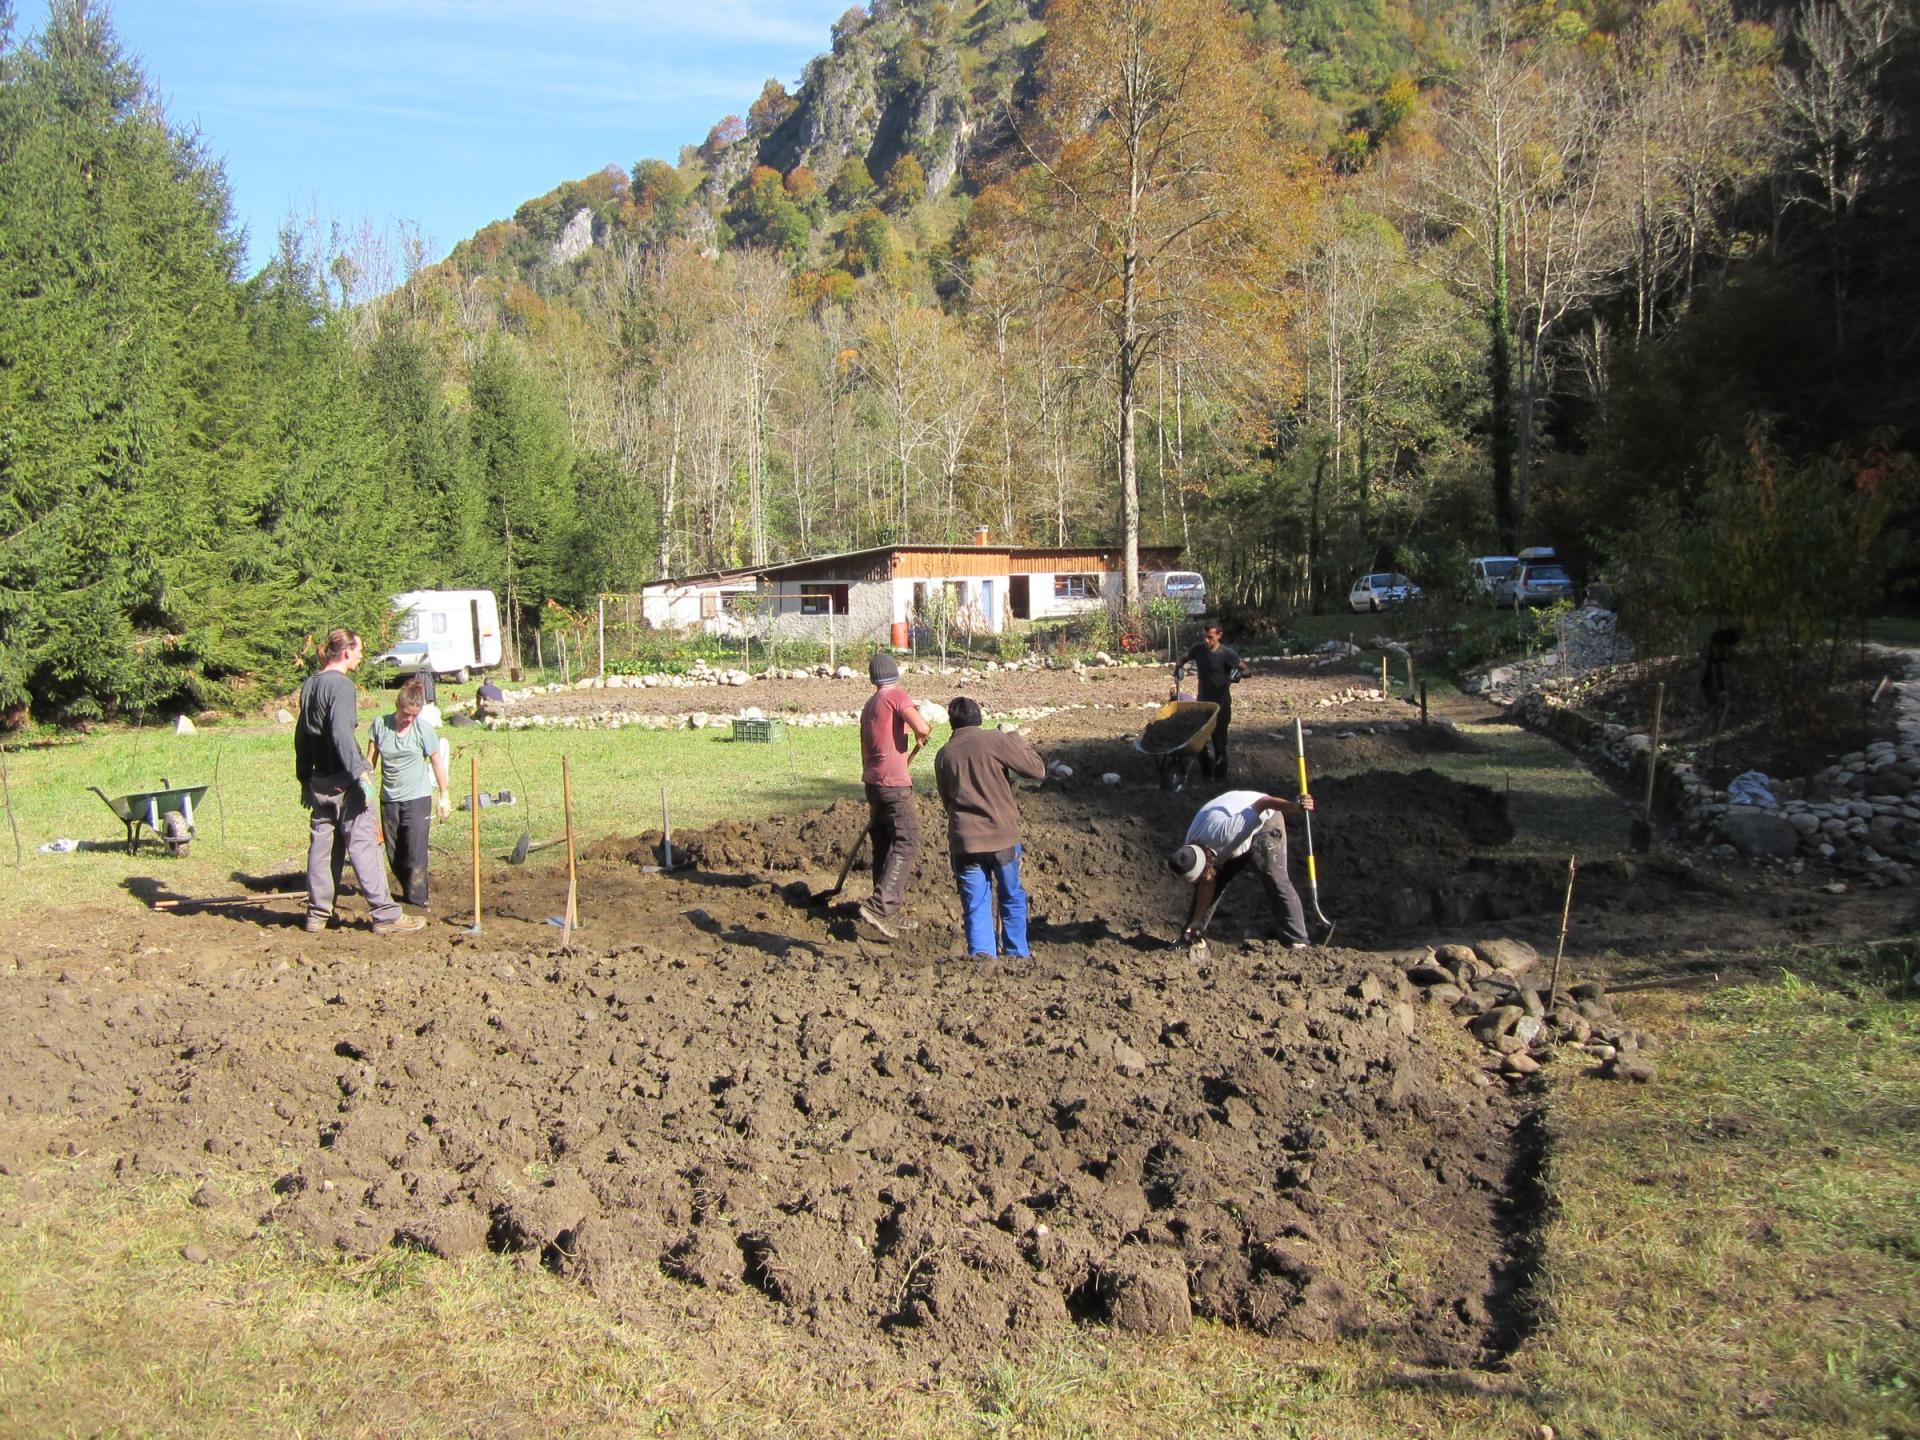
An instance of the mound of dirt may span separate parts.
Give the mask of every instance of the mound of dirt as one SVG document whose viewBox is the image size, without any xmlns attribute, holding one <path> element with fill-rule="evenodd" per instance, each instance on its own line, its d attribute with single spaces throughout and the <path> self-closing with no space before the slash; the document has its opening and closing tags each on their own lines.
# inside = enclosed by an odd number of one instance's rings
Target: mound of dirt
<svg viewBox="0 0 1920 1440">
<path fill-rule="evenodd" d="M 1260 944 L 1193 973 L 1168 972 L 1166 952 L 1107 942 L 1074 963 L 1007 970 L 791 949 L 780 962 L 740 935 L 700 963 L 643 946 L 590 959 L 467 955 L 468 979 L 394 984 L 378 1004 L 327 1006 L 332 980 L 309 973 L 325 1041 L 299 1067 L 266 1066 L 245 1025 L 211 1038 L 225 1082 L 250 1098 L 207 1114 L 216 1132 L 248 1128 L 240 1118 L 325 1100 L 307 1157 L 281 1180 L 276 1220 L 321 1243 L 361 1254 L 399 1242 L 453 1255 L 492 1245 L 586 1279 L 641 1258 L 698 1287 L 757 1290 L 819 1336 L 858 1351 L 885 1331 L 965 1355 L 1074 1316 L 1159 1332 L 1183 1329 L 1193 1313 L 1296 1337 L 1374 1332 L 1435 1363 L 1472 1361 L 1500 1345 L 1505 1292 L 1495 1276 L 1510 1257 L 1511 1098 L 1475 1088 L 1451 1034 L 1426 1026 L 1399 972 L 1332 951 L 1307 961 Z M 1390 1251 L 1403 1257 L 1389 1298 L 1379 1294 Z"/>
</svg>

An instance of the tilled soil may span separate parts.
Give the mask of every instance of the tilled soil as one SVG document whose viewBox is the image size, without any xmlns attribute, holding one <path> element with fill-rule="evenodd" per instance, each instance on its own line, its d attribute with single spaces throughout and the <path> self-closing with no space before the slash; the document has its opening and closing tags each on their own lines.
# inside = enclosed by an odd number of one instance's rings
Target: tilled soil
<svg viewBox="0 0 1920 1440">
<path fill-rule="evenodd" d="M 486 932 L 463 934 L 464 915 L 398 941 L 349 930 L 314 937 L 259 910 L 72 918 L 60 937 L 14 955 L 3 990 L 17 1025 L 0 1050 L 0 1165 L 16 1171 L 47 1151 L 116 1155 L 125 1174 L 196 1173 L 214 1164 L 275 1165 L 281 1176 L 264 1222 L 350 1254 L 410 1245 L 451 1257 L 494 1247 L 592 1283 L 641 1259 L 700 1293 L 751 1289 L 838 1359 L 985 1357 L 1031 1329 L 1084 1320 L 1170 1333 L 1198 1314 L 1277 1335 L 1369 1334 L 1426 1363 L 1471 1364 L 1502 1355 L 1521 1334 L 1537 1158 L 1525 1092 L 1493 1081 L 1459 1031 L 1419 1003 L 1396 958 L 1440 929 L 1521 930 L 1558 921 L 1560 869 L 1502 856 L 1510 831 L 1501 797 L 1427 771 L 1374 771 L 1316 782 L 1315 852 L 1339 946 L 1292 952 L 1274 943 L 1263 896 L 1249 879 L 1228 892 L 1207 956 L 1174 947 L 1187 891 L 1163 863 L 1207 789 L 1168 794 L 1127 739 L 1139 709 L 1058 714 L 1034 728 L 1042 750 L 1074 773 L 1022 794 L 1034 958 L 975 964 L 962 957 L 938 803 L 924 796 L 910 930 L 893 946 L 869 947 L 851 929 L 848 903 L 871 883 L 861 869 L 833 905 L 814 904 L 866 820 L 860 803 L 674 837 L 687 868 L 659 875 L 657 835 L 601 841 L 582 858 L 581 931 L 562 946 L 554 868 L 490 871 Z M 1679 871 L 1599 865 L 1581 873 L 1587 904 L 1647 921 L 1692 894 Z M 1277 715 L 1242 706 L 1233 783 L 1291 793 L 1292 733 Z M 1352 734 L 1322 724 L 1315 755 L 1389 758 L 1471 743 L 1440 731 Z"/>
</svg>

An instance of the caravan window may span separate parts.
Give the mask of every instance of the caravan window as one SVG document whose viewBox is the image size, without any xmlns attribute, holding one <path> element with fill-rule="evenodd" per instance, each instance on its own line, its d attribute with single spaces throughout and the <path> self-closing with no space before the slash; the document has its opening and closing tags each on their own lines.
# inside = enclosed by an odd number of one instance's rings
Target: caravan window
<svg viewBox="0 0 1920 1440">
<path fill-rule="evenodd" d="M 417 614 L 410 611 L 399 617 L 396 627 L 396 640 L 410 642 L 419 640 L 419 622 Z"/>
<path fill-rule="evenodd" d="M 430 633 L 441 637 L 449 632 L 449 617 L 443 612 L 435 612 L 430 617 Z"/>
<path fill-rule="evenodd" d="M 1054 579 L 1054 596 L 1058 599 L 1098 599 L 1100 594 L 1099 577 L 1093 574 L 1055 574 Z"/>
</svg>

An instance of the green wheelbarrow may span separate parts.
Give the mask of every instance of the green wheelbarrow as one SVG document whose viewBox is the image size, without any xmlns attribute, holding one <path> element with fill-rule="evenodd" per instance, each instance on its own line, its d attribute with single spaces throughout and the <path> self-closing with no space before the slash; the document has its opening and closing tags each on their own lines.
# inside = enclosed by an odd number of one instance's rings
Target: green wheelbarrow
<svg viewBox="0 0 1920 1440">
<path fill-rule="evenodd" d="M 89 787 L 125 825 L 128 854 L 136 853 L 142 829 L 150 830 L 174 857 L 183 857 L 196 833 L 194 813 L 211 786 L 207 785 L 173 787 L 164 776 L 159 790 L 134 793 L 117 798 L 111 797 L 96 786 Z"/>
</svg>

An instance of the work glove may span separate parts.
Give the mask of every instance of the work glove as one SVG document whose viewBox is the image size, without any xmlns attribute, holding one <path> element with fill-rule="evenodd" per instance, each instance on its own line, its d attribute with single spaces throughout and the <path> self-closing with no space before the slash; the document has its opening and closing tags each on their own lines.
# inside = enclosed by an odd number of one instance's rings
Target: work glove
<svg viewBox="0 0 1920 1440">
<path fill-rule="evenodd" d="M 442 790 L 437 796 L 436 814 L 439 820 L 444 821 L 449 818 L 451 811 L 451 803 L 450 796 Z"/>
<path fill-rule="evenodd" d="M 373 773 L 369 771 L 360 775 L 358 783 L 370 807 L 375 801 L 375 783 Z"/>
<path fill-rule="evenodd" d="M 298 803 L 302 809 L 310 812 L 313 808 L 311 794 L 305 781 L 298 782 L 299 799 Z"/>
</svg>

